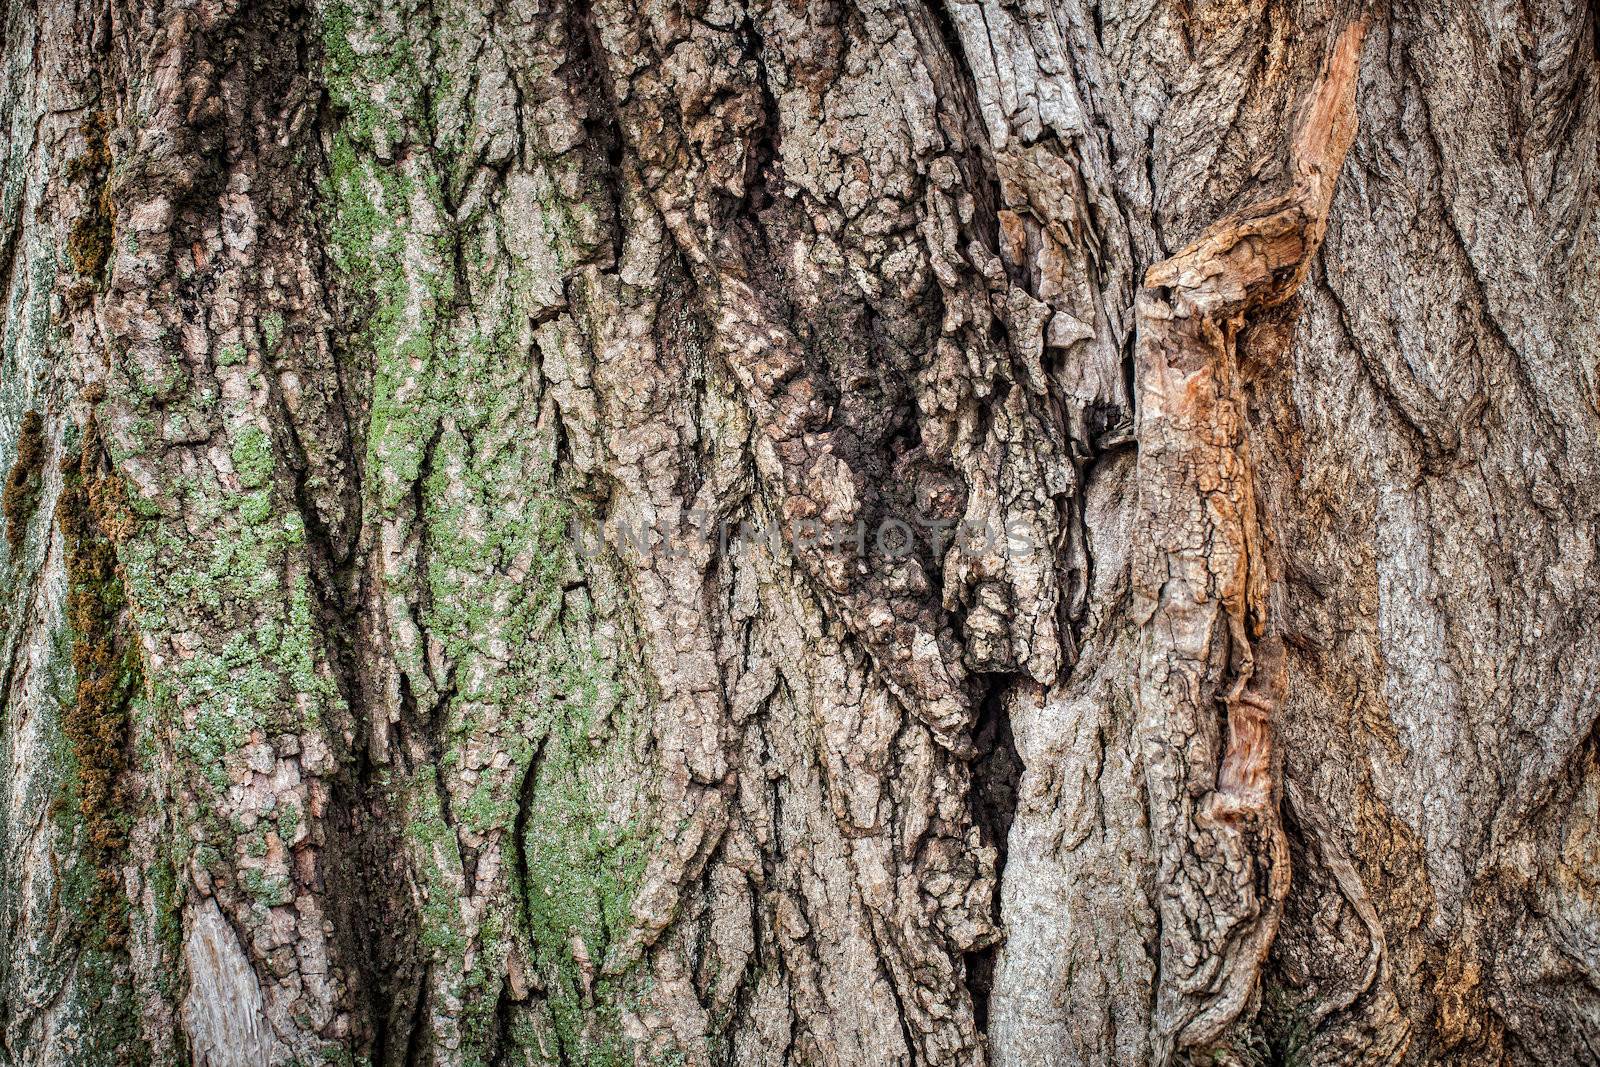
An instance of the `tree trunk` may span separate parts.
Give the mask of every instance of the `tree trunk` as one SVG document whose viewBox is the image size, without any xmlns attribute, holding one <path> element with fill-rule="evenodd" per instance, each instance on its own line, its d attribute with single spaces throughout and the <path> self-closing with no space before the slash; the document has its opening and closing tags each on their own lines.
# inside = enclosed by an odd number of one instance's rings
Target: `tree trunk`
<svg viewBox="0 0 1600 1067">
<path fill-rule="evenodd" d="M 1598 6 L 1585 0 L 1011 0 L 676 4 L 642 0 L 8 1 L 0 31 L 0 453 L 5 465 L 0 1061 L 7 1064 L 941 1064 L 1600 1064 L 1600 80 Z"/>
</svg>

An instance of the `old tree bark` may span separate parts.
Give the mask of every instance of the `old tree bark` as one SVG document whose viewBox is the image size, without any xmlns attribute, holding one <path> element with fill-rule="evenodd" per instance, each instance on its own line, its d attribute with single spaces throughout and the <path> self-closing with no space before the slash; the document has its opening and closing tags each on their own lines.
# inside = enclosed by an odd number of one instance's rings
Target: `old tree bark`
<svg viewBox="0 0 1600 1067">
<path fill-rule="evenodd" d="M 377 0 L 8 0 L 0 33 L 0 449 L 4 462 L 0 1062 L 20 1064 L 1313 1064 L 1600 1063 L 1600 559 L 1600 86 L 1595 5 L 1587 0 L 950 0 L 940 3 Z M 910 553 L 717 531 L 918 520 L 1010 537 L 918 536 Z M 578 530 L 649 530 L 596 548 Z"/>
</svg>

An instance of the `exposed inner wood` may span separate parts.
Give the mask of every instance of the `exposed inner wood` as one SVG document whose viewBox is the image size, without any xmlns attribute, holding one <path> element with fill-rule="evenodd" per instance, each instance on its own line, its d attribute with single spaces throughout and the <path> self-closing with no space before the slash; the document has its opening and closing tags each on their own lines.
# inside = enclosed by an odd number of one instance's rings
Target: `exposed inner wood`
<svg viewBox="0 0 1600 1067">
<path fill-rule="evenodd" d="M 1236 340 L 1249 315 L 1291 298 L 1321 243 L 1337 175 L 1355 133 L 1355 87 L 1365 23 L 1355 22 L 1342 32 L 1323 65 L 1290 143 L 1293 188 L 1216 222 L 1195 242 L 1149 270 L 1137 304 L 1136 362 L 1139 512 L 1133 582 L 1140 633 L 1139 715 L 1152 827 L 1161 867 L 1162 967 L 1156 1002 L 1161 1038 L 1181 1047 L 1213 1044 L 1246 1006 L 1277 927 L 1289 881 L 1288 848 L 1277 811 L 1282 787 L 1273 750 L 1273 722 L 1286 687 L 1283 640 L 1271 615 L 1271 536 L 1262 528 Z"/>
</svg>

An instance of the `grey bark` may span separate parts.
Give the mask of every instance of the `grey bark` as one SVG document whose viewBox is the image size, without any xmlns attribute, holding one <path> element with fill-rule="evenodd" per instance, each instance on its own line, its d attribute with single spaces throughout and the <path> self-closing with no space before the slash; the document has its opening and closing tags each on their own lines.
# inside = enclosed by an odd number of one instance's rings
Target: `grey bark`
<svg viewBox="0 0 1600 1067">
<path fill-rule="evenodd" d="M 10 0 L 0 32 L 0 452 L 5 461 L 0 1063 L 392 1064 L 1528 1064 L 1600 1062 L 1600 782 L 1596 743 L 1600 501 L 1600 69 L 1593 3 L 1025 0 L 908 4 L 357 0 L 125 4 Z M 882 522 L 922 519 L 909 555 L 874 551 Z M 865 530 L 866 543 L 816 543 L 815 528 Z"/>
</svg>

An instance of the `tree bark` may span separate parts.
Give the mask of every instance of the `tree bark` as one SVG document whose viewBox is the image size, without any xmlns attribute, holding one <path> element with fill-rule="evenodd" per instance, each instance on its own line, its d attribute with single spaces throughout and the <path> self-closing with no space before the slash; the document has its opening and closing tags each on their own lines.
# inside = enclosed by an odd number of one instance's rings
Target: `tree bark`
<svg viewBox="0 0 1600 1067">
<path fill-rule="evenodd" d="M 290 0 L 9 0 L 0 29 L 0 458 L 4 458 L 0 1062 L 20 1064 L 996 1064 L 1600 1064 L 1600 297 L 1600 9 L 1586 0 L 1335 3 L 1330 0 L 950 0 L 944 3 Z"/>
</svg>

